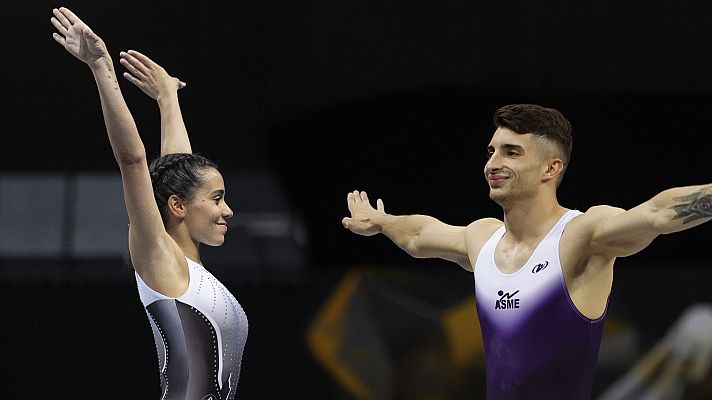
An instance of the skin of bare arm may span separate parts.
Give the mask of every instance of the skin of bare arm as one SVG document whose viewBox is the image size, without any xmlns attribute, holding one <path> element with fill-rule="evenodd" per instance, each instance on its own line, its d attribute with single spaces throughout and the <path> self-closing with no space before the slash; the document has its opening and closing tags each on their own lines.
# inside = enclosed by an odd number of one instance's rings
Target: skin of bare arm
<svg viewBox="0 0 712 400">
<path fill-rule="evenodd" d="M 667 189 L 645 202 L 629 210 L 608 206 L 593 206 L 579 217 L 572 220 L 562 238 L 561 254 L 566 282 L 573 302 L 586 315 L 594 318 L 603 313 L 612 284 L 614 264 L 617 257 L 624 257 L 636 254 L 649 246 L 657 236 L 689 229 L 712 219 L 711 199 L 712 185 L 701 185 Z"/>
<path fill-rule="evenodd" d="M 192 151 L 186 126 L 183 119 L 178 97 L 178 91 L 186 86 L 186 83 L 168 74 L 164 68 L 145 55 L 135 50 L 120 53 L 120 63 L 128 70 L 122 74 L 126 79 L 156 101 L 159 105 L 161 120 L 161 156 L 173 153 L 191 153 Z"/>
<path fill-rule="evenodd" d="M 655 196 L 648 201 L 627 211 L 623 211 L 619 209 L 609 209 L 607 218 L 600 219 L 592 225 L 591 253 L 612 256 L 626 256 L 634 254 L 648 246 L 653 239 L 659 235 L 677 232 L 692 228 L 710 220 L 712 216 L 712 185 L 698 185 L 668 189 Z"/>
<path fill-rule="evenodd" d="M 502 225 L 501 221 L 491 218 L 482 219 L 474 222 L 466 227 L 446 224 L 433 217 L 425 215 L 392 215 L 385 212 L 383 201 L 378 198 L 374 209 L 370 204 L 367 193 L 363 191 L 354 191 L 347 194 L 347 203 L 351 216 L 343 218 L 342 223 L 344 227 L 359 235 L 368 236 L 382 233 L 412 257 L 419 258 L 439 258 L 457 263 L 464 269 L 468 271 L 473 271 L 473 263 L 481 246 L 489 235 Z"/>
<path fill-rule="evenodd" d="M 187 264 L 182 256 L 182 252 L 165 230 L 158 208 L 155 203 L 147 163 L 145 150 L 134 121 L 122 95 L 116 76 L 112 60 L 102 39 L 97 35 L 68 8 L 53 9 L 52 23 L 58 31 L 53 34 L 54 40 L 64 47 L 66 51 L 89 66 L 98 88 L 102 111 L 111 147 L 121 172 L 125 202 L 130 224 L 129 233 L 129 246 L 134 267 L 147 284 L 163 294 L 174 295 L 182 293 L 188 285 Z"/>
</svg>

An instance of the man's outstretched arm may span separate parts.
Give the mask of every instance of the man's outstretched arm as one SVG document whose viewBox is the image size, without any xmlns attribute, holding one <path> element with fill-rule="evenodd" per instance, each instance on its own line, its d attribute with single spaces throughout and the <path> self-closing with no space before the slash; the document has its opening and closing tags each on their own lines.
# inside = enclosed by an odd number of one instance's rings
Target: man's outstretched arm
<svg viewBox="0 0 712 400">
<path fill-rule="evenodd" d="M 366 192 L 353 191 L 347 195 L 347 203 L 351 216 L 343 218 L 342 223 L 344 227 L 359 235 L 370 236 L 381 233 L 387 237 L 410 255 L 417 258 L 439 258 L 454 262 L 467 270 L 472 270 L 469 260 L 465 238 L 466 227 L 448 225 L 432 217 L 424 215 L 411 215 L 399 216 L 386 213 L 381 199 L 377 200 L 375 209 L 371 206 Z"/>
<path fill-rule="evenodd" d="M 677 232 L 697 226 L 712 219 L 712 184 L 682 187 L 665 190 L 644 203 L 627 211 L 610 207 L 603 206 L 595 207 L 588 211 L 591 221 L 597 221 L 592 224 L 591 253 L 616 257 L 634 254 L 648 246 L 657 235 Z"/>
</svg>

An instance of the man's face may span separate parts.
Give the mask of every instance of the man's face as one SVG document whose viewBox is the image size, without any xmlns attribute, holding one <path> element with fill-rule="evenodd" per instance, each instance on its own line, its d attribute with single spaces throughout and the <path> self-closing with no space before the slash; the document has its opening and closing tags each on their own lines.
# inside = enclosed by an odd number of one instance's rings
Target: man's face
<svg viewBox="0 0 712 400">
<path fill-rule="evenodd" d="M 544 166 L 543 145 L 533 134 L 518 134 L 506 128 L 499 127 L 495 132 L 487 148 L 488 159 L 484 169 L 485 176 L 490 188 L 490 198 L 501 205 L 507 202 L 530 198 L 535 195 L 541 183 L 541 174 Z"/>
</svg>

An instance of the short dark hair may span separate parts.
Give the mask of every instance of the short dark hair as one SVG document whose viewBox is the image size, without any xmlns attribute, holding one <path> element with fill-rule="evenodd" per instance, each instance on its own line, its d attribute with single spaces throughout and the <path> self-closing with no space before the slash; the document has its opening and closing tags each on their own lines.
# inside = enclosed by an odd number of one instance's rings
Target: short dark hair
<svg viewBox="0 0 712 400">
<path fill-rule="evenodd" d="M 154 160 L 150 163 L 149 170 L 153 188 L 154 198 L 165 223 L 168 217 L 167 203 L 170 196 L 174 194 L 187 201 L 192 200 L 194 193 L 194 189 L 204 183 L 205 172 L 207 168 L 213 168 L 217 169 L 217 165 L 213 162 L 199 154 L 191 153 L 172 153 L 160 157 Z"/>
<path fill-rule="evenodd" d="M 530 104 L 510 104 L 502 107 L 496 110 L 493 117 L 494 126 L 498 128 L 501 127 L 509 129 L 518 134 L 526 134 L 530 133 L 538 137 L 544 138 L 557 146 L 561 153 L 565 169 L 568 165 L 571 157 L 572 147 L 572 128 L 570 122 L 557 110 L 536 105 Z"/>
</svg>

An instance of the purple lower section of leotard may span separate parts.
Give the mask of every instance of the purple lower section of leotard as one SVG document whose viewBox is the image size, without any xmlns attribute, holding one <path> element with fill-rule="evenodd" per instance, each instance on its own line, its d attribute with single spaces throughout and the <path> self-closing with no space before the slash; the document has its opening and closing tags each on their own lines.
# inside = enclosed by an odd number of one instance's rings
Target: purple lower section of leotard
<svg viewBox="0 0 712 400">
<path fill-rule="evenodd" d="M 545 295 L 539 291 L 530 301 L 536 301 L 536 307 L 523 307 L 526 311 L 519 309 L 495 309 L 494 304 L 486 304 L 478 298 L 477 307 L 485 349 L 488 400 L 540 399 L 553 400 L 587 400 L 591 398 L 593 370 L 597 359 L 604 323 L 605 315 L 597 320 L 590 320 L 581 315 L 571 302 L 562 279 L 561 285 L 553 285 L 548 288 Z M 526 304 L 529 300 L 526 293 L 518 293 L 519 301 Z M 516 324 L 508 323 L 508 313 L 516 313 Z"/>
</svg>

